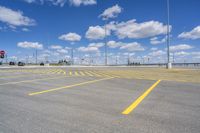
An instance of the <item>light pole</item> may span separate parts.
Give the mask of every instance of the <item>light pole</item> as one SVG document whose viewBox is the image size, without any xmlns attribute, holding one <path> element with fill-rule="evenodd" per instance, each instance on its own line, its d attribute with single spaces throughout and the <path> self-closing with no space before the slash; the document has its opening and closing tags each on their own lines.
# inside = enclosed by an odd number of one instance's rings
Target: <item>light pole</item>
<svg viewBox="0 0 200 133">
<path fill-rule="evenodd" d="M 171 69 L 172 67 L 172 65 L 170 61 L 170 35 L 169 31 L 170 33 L 169 24 L 169 0 L 167 0 L 167 67 L 166 65 L 167 69 Z"/>
<path fill-rule="evenodd" d="M 105 19 L 105 39 L 104 37 L 105 41 L 105 65 L 107 65 L 107 42 L 106 38 L 107 34 L 106 31 L 107 33 L 106 24 L 107 24 Z"/>
<path fill-rule="evenodd" d="M 36 51 L 36 58 L 35 56 L 36 60 L 36 66 L 37 64 L 37 47 L 35 53 Z"/>
</svg>

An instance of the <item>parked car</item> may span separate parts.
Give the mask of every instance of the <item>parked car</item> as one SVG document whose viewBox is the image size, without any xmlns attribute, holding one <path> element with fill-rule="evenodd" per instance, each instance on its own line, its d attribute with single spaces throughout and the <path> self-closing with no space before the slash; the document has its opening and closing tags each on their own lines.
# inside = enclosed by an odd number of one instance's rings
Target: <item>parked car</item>
<svg viewBox="0 0 200 133">
<path fill-rule="evenodd" d="M 24 66 L 25 64 L 26 63 L 20 62 L 18 62 L 18 66 Z"/>
<path fill-rule="evenodd" d="M 41 64 L 40 62 L 40 66 L 44 66 L 44 65 L 43 61 Z"/>
<path fill-rule="evenodd" d="M 0 62 L 0 65 L 2 65 L 2 62 Z"/>
<path fill-rule="evenodd" d="M 9 62 L 9 65 L 15 65 L 15 62 Z"/>
</svg>

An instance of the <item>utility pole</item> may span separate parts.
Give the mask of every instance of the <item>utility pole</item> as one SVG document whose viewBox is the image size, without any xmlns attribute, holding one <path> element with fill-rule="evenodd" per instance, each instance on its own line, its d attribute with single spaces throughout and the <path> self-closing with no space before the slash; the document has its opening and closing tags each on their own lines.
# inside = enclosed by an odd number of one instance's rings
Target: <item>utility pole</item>
<svg viewBox="0 0 200 133">
<path fill-rule="evenodd" d="M 35 56 L 36 60 L 36 66 L 37 64 L 37 47 L 35 53 L 36 51 L 36 58 Z"/>
<path fill-rule="evenodd" d="M 170 33 L 169 24 L 169 0 L 167 0 L 167 69 L 171 69 L 172 67 L 172 65 L 170 61 L 170 35 L 169 31 Z"/>
<path fill-rule="evenodd" d="M 73 52 L 73 48 L 71 48 L 71 57 L 72 65 L 74 65 L 74 61 Z"/>
<path fill-rule="evenodd" d="M 107 65 L 107 42 L 106 38 L 107 34 L 106 24 L 107 24 L 105 19 L 105 38 L 104 36 L 105 42 L 105 65 Z"/>
</svg>

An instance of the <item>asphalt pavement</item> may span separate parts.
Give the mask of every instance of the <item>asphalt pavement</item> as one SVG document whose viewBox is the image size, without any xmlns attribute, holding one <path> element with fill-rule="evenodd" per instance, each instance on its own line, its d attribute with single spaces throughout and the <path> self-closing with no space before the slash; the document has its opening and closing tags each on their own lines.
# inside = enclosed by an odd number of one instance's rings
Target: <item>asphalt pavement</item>
<svg viewBox="0 0 200 133">
<path fill-rule="evenodd" d="M 138 79 L 121 77 L 116 74 L 103 72 L 98 69 L 92 68 L 58 68 L 26 68 L 0 69 L 0 133 L 152 133 L 200 133 L 200 84 L 198 83 L 157 80 Z"/>
</svg>

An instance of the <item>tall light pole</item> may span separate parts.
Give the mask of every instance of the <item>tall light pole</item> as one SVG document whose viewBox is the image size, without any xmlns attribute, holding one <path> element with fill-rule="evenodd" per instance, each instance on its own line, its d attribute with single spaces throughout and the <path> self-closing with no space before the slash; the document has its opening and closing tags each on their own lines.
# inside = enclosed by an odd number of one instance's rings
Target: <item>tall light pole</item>
<svg viewBox="0 0 200 133">
<path fill-rule="evenodd" d="M 167 0 L 167 67 L 166 65 L 167 69 L 171 69 L 172 67 L 172 65 L 170 61 L 170 31 L 169 27 L 170 29 L 169 24 L 169 0 Z"/>
<path fill-rule="evenodd" d="M 105 42 L 105 65 L 107 65 L 107 42 L 106 38 L 107 34 L 106 24 L 107 24 L 105 19 L 105 38 L 104 36 Z"/>
<path fill-rule="evenodd" d="M 37 47 L 35 53 L 36 51 L 36 58 L 35 56 L 36 60 L 36 66 L 37 64 L 37 53 L 38 55 L 37 51 Z"/>
</svg>

